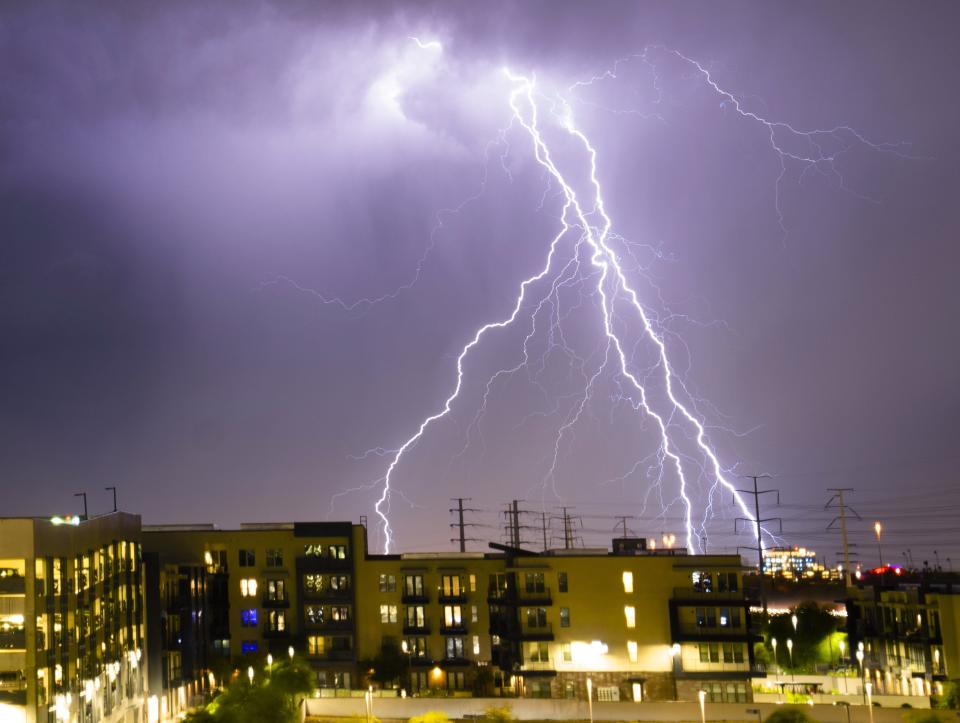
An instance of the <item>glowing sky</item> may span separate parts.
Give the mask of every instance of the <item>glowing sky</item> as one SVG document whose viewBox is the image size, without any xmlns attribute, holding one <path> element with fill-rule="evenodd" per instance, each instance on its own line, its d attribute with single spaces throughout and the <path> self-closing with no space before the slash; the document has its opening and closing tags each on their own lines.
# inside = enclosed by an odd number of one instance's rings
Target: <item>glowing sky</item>
<svg viewBox="0 0 960 723">
<path fill-rule="evenodd" d="M 892 556 L 960 553 L 949 531 L 960 506 L 955 438 L 960 420 L 960 303 L 956 292 L 960 109 L 954 89 L 956 9 L 950 4 L 635 4 L 263 3 L 3 7 L 0 11 L 0 466 L 6 491 L 2 515 L 73 511 L 73 491 L 90 490 L 93 510 L 108 506 L 104 485 L 118 485 L 121 504 L 152 522 L 350 518 L 370 513 L 380 488 L 330 497 L 379 480 L 388 458 L 366 450 L 399 446 L 444 402 L 455 380 L 455 357 L 480 325 L 508 314 L 521 280 L 537 271 L 558 228 L 559 200 L 521 135 L 510 129 L 509 82 L 501 68 L 535 76 L 545 93 L 563 92 L 593 144 L 614 232 L 633 242 L 637 286 L 657 315 L 723 464 L 738 471 L 776 474 L 786 540 L 832 552 L 836 536 L 824 534 L 826 487 L 855 486 L 862 558 L 876 562 L 868 528 L 883 518 Z M 470 382 L 449 420 L 432 428 L 396 471 L 395 527 L 401 549 L 448 546 L 449 496 L 473 497 L 473 537 L 498 540 L 501 504 L 518 496 L 531 511 L 571 504 L 583 518 L 585 543 L 603 544 L 618 514 L 640 515 L 651 482 L 642 471 L 625 476 L 652 448 L 649 426 L 616 400 L 616 383 L 604 384 L 563 446 L 549 488 L 541 486 L 580 374 L 576 359 L 552 356 L 537 387 L 518 377 L 496 387 L 476 424 L 477 407 L 492 372 L 517 363 L 525 329 L 491 338 L 467 364 Z M 570 86 L 613 69 L 615 61 L 660 43 L 695 59 L 752 111 L 803 129 L 849 126 L 876 143 L 904 143 L 898 155 L 847 140 L 833 168 L 782 167 L 763 126 L 745 119 L 686 63 L 663 51 L 616 66 L 616 74 L 569 92 Z M 594 364 L 598 330 L 582 306 L 568 300 L 570 341 Z M 660 521 L 650 503 L 631 529 L 653 535 L 680 531 L 675 509 Z M 729 506 L 711 530 L 719 547 L 736 545 Z M 810 152 L 794 139 L 787 152 Z"/>
</svg>

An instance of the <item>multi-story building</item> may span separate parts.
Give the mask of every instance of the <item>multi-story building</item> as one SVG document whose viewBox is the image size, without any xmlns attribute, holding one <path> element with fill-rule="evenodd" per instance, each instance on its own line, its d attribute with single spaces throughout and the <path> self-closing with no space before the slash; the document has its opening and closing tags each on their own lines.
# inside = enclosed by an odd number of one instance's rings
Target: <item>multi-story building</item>
<svg viewBox="0 0 960 723">
<path fill-rule="evenodd" d="M 363 549 L 364 528 L 346 523 L 287 523 L 279 524 L 245 524 L 236 530 L 219 530 L 210 525 L 179 525 L 145 526 L 143 532 L 147 575 L 159 592 L 159 604 L 150 610 L 148 639 L 152 667 L 151 690 L 163 690 L 162 706 L 170 715 L 190 703 L 190 694 L 208 684 L 212 673 L 215 684 L 232 661 L 248 656 L 285 655 L 294 647 L 316 664 L 319 687 L 350 688 L 356 671 L 355 626 L 356 548 Z"/>
<path fill-rule="evenodd" d="M 221 660 L 298 651 L 315 665 L 321 690 L 365 687 L 389 658 L 403 665 L 395 683 L 413 694 L 432 689 L 546 697 L 584 697 L 589 676 L 603 699 L 695 699 L 698 690 L 706 689 L 711 700 L 749 700 L 753 636 L 738 556 L 691 556 L 680 550 L 645 551 L 643 545 L 619 543 L 614 550 L 566 550 L 536 553 L 500 546 L 488 553 L 419 553 L 380 555 L 368 553 L 364 526 L 345 523 L 243 524 L 239 530 L 217 530 L 209 526 L 146 527 L 144 533 L 148 579 L 156 581 L 163 603 L 151 614 L 149 647 L 154 673 L 152 688 L 163 689 L 170 712 L 184 701 L 180 686 L 202 685 Z"/>
<path fill-rule="evenodd" d="M 943 681 L 960 677 L 960 575 L 934 571 L 906 571 L 899 568 L 881 568 L 860 576 L 855 586 L 848 590 L 848 631 L 853 657 L 860 649 L 863 653 L 862 662 L 853 658 L 853 664 L 860 666 L 862 676 L 874 685 L 876 692 L 909 695 L 941 694 Z"/>
<path fill-rule="evenodd" d="M 37 723 L 67 720 L 89 723 L 145 719 L 147 708 L 144 693 L 144 592 L 141 568 L 140 517 L 123 513 L 115 513 L 87 520 L 76 518 L 0 518 L 0 717 L 3 721 Z"/>
</svg>

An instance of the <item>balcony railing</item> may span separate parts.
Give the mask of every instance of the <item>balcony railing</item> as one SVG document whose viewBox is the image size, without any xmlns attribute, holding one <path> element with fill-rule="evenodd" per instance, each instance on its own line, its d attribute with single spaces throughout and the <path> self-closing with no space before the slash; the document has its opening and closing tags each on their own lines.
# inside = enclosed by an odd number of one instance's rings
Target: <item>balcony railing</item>
<svg viewBox="0 0 960 723">
<path fill-rule="evenodd" d="M 275 595 L 271 597 L 269 594 L 264 594 L 261 601 L 264 608 L 285 608 L 289 607 L 290 603 L 289 599 L 286 595 L 278 596 Z"/>
<path fill-rule="evenodd" d="M 26 649 L 26 635 L 24 629 L 14 629 L 12 630 L 0 630 L 0 650 L 21 650 Z"/>
<path fill-rule="evenodd" d="M 520 628 L 518 636 L 520 640 L 535 641 L 553 640 L 553 633 L 552 624 L 548 623 L 544 625 L 533 626 L 523 623 Z"/>
<path fill-rule="evenodd" d="M 425 590 L 407 592 L 405 589 L 401 596 L 401 602 L 405 604 L 424 604 L 429 603 L 429 593 Z"/>
<path fill-rule="evenodd" d="M 430 626 L 428 622 L 418 623 L 413 623 L 405 622 L 403 626 L 403 633 L 406 635 L 430 635 Z"/>
<path fill-rule="evenodd" d="M 467 630 L 467 623 L 462 621 L 458 623 L 454 622 L 448 624 L 446 623 L 441 624 L 440 629 L 440 633 L 444 635 L 459 635 L 466 634 Z"/>
<path fill-rule="evenodd" d="M 549 587 L 540 588 L 523 586 L 518 589 L 516 595 L 518 602 L 522 605 L 527 604 L 548 605 L 552 605 L 552 593 Z"/>
<path fill-rule="evenodd" d="M 441 590 L 438 595 L 438 601 L 441 603 L 463 603 L 467 601 L 467 595 L 465 591 L 462 590 L 457 593 L 450 591 L 445 592 Z"/>
<path fill-rule="evenodd" d="M 25 577 L 18 575 L 9 575 L 0 577 L 0 594 L 15 595 L 20 595 L 25 594 Z"/>
<path fill-rule="evenodd" d="M 745 596 L 743 591 L 707 592 L 697 590 L 691 587 L 675 587 L 673 590 L 673 598 L 679 600 L 695 600 L 704 604 L 708 604 L 712 601 L 745 601 Z"/>
</svg>

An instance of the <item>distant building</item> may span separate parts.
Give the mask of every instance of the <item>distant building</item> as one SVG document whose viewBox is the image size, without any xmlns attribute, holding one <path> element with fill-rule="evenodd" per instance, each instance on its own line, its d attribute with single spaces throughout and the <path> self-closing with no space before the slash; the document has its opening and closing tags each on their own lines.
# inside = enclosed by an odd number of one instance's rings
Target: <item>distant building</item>
<svg viewBox="0 0 960 723">
<path fill-rule="evenodd" d="M 141 564 L 140 517 L 124 513 L 114 513 L 89 520 L 14 518 L 0 519 L 0 719 L 6 723 L 43 723 L 68 720 L 81 722 L 147 720 L 145 689 L 144 593 Z"/>
<path fill-rule="evenodd" d="M 764 551 L 764 574 L 769 576 L 782 578 L 790 580 L 824 580 L 841 579 L 840 571 L 826 568 L 818 559 L 814 551 L 804 547 L 793 546 L 773 548 Z"/>
</svg>

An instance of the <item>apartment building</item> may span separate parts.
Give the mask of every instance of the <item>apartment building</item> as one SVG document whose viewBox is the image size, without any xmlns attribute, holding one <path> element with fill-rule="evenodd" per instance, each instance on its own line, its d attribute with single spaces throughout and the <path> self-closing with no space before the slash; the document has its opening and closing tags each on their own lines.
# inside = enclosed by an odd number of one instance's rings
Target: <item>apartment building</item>
<svg viewBox="0 0 960 723">
<path fill-rule="evenodd" d="M 151 690 L 162 691 L 161 708 L 168 715 L 175 714 L 190 704 L 190 696 L 233 671 L 230 662 L 243 658 L 288 655 L 291 648 L 308 657 L 317 669 L 320 688 L 352 688 L 356 671 L 355 612 L 356 549 L 364 549 L 365 528 L 347 523 L 242 524 L 238 530 L 219 530 L 210 525 L 164 525 L 143 527 L 146 571 L 159 600 L 149 611 L 148 646 L 151 663 Z"/>
<path fill-rule="evenodd" d="M 859 667 L 862 677 L 873 684 L 876 693 L 910 695 L 942 694 L 943 681 L 958 678 L 960 670 L 960 575 L 938 571 L 909 571 L 893 567 L 883 567 L 865 574 L 848 591 L 847 608 L 852 664 Z M 855 658 L 857 650 L 863 653 L 862 660 Z"/>
<path fill-rule="evenodd" d="M 739 556 L 693 556 L 677 550 L 646 551 L 639 540 L 615 540 L 614 551 L 573 549 L 538 553 L 500 546 L 486 553 L 414 553 L 381 556 L 367 551 L 365 527 L 348 523 L 243 524 L 238 530 L 218 530 L 210 526 L 146 526 L 143 534 L 148 581 L 159 590 L 159 603 L 150 615 L 151 689 L 163 690 L 165 711 L 176 712 L 184 702 L 183 687 L 202 686 L 231 660 L 299 652 L 314 664 L 320 691 L 367 687 L 379 661 L 400 659 L 404 671 L 393 682 L 413 695 L 440 688 L 456 693 L 585 698 L 588 677 L 602 700 L 694 699 L 702 688 L 713 701 L 747 701 L 753 669 L 749 603 L 743 591 Z"/>
<path fill-rule="evenodd" d="M 143 619 L 145 598 L 142 578 L 139 516 L 119 512 L 87 520 L 75 517 L 0 519 L 0 719 L 14 723 L 43 723 L 68 720 L 86 723 L 137 721 L 146 719 L 144 668 L 146 664 Z"/>
</svg>

